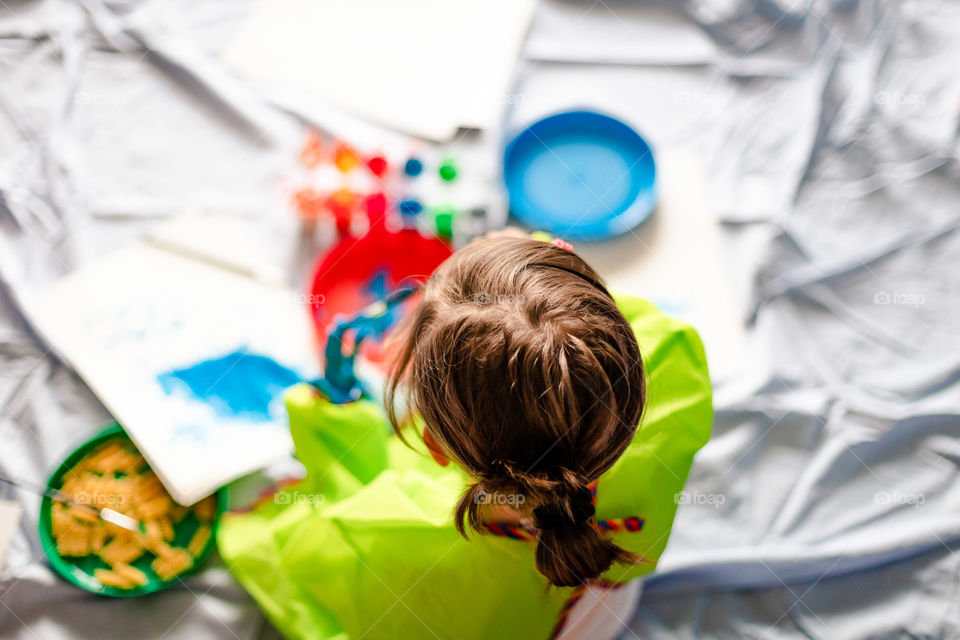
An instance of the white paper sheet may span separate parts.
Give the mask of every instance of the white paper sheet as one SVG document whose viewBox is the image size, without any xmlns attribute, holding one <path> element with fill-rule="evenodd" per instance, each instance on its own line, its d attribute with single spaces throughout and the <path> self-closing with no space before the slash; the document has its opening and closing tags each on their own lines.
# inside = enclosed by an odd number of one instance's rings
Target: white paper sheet
<svg viewBox="0 0 960 640">
<path fill-rule="evenodd" d="M 571 2 L 567 0 L 544 0 L 541 4 L 524 49 L 524 58 L 545 61 L 601 64 L 662 65 L 706 65 L 716 59 L 717 48 L 705 32 L 686 17 L 680 3 L 630 2 Z"/>
<path fill-rule="evenodd" d="M 77 270 L 31 300 L 29 305 L 39 329 L 59 353 L 69 361 L 128 432 L 176 500 L 189 505 L 234 478 L 257 469 L 289 453 L 291 445 L 281 388 L 316 373 L 308 312 L 300 297 L 292 291 L 267 285 L 222 268 L 147 244 L 135 244 Z"/>
<path fill-rule="evenodd" d="M 224 62 L 242 76 L 267 87 L 297 89 L 383 125 L 433 140 L 450 139 L 460 127 L 484 129 L 495 125 L 502 114 L 509 79 L 535 8 L 535 0 L 403 0 L 262 0 L 223 53 Z"/>
</svg>

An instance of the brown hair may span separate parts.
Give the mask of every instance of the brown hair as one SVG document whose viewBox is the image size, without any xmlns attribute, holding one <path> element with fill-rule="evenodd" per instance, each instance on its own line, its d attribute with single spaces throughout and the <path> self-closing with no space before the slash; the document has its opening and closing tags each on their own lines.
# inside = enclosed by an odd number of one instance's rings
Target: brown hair
<svg viewBox="0 0 960 640">
<path fill-rule="evenodd" d="M 395 402 L 399 386 L 408 385 L 410 410 L 421 417 L 427 430 L 448 457 L 465 469 L 473 480 L 455 507 L 455 524 L 466 538 L 466 525 L 483 532 L 481 505 L 492 495 L 523 497 L 522 504 L 511 505 L 526 516 L 532 516 L 538 529 L 536 567 L 556 586 L 574 586 L 598 577 L 615 562 L 636 563 L 641 558 L 621 548 L 597 528 L 585 486 L 610 468 L 632 441 L 645 403 L 645 379 L 638 346 L 630 327 L 595 271 L 574 253 L 533 239 L 500 237 L 475 241 L 442 264 L 425 286 L 423 297 L 406 328 L 387 388 L 387 408 L 392 425 L 402 438 Z"/>
</svg>

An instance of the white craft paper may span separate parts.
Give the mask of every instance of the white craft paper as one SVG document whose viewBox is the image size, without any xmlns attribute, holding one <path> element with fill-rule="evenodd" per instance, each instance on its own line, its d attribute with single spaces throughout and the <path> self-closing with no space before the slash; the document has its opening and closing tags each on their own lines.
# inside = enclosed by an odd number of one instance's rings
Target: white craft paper
<svg viewBox="0 0 960 640">
<path fill-rule="evenodd" d="M 300 90 L 376 123 L 429 139 L 446 141 L 461 127 L 486 129 L 497 123 L 503 111 L 510 77 L 535 7 L 535 0 L 261 0 L 223 53 L 224 62 L 244 78 L 268 87 Z"/>
<path fill-rule="evenodd" d="M 252 419 L 249 413 L 233 415 L 223 411 L 223 404 L 210 404 L 230 379 L 212 380 L 207 388 L 192 395 L 182 386 L 163 386 L 164 374 L 232 354 L 262 356 L 302 376 L 315 376 L 313 339 L 303 298 L 288 290 L 267 285 L 233 271 L 140 242 L 80 268 L 28 302 L 40 331 L 60 355 L 70 362 L 130 435 L 175 499 L 189 505 L 232 479 L 265 466 L 292 450 L 287 421 L 280 396 L 269 407 L 269 419 Z"/>
<path fill-rule="evenodd" d="M 717 49 L 712 39 L 686 16 L 680 3 L 630 2 L 571 2 L 567 0 L 546 0 L 541 3 L 524 49 L 524 57 L 534 61 L 661 66 L 692 65 L 706 65 L 717 59 Z"/>
</svg>

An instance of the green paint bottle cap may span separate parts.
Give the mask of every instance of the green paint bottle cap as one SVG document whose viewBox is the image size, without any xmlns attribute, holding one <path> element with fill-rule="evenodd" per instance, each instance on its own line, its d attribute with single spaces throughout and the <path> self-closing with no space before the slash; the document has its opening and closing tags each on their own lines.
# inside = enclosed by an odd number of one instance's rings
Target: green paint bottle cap
<svg viewBox="0 0 960 640">
<path fill-rule="evenodd" d="M 438 235 L 445 238 L 452 238 L 453 234 L 453 220 L 456 214 L 456 209 L 451 206 L 444 205 L 433 208 L 435 226 Z"/>
<path fill-rule="evenodd" d="M 458 174 L 456 163 L 450 158 L 445 158 L 438 170 L 441 180 L 448 182 L 455 180 Z"/>
</svg>

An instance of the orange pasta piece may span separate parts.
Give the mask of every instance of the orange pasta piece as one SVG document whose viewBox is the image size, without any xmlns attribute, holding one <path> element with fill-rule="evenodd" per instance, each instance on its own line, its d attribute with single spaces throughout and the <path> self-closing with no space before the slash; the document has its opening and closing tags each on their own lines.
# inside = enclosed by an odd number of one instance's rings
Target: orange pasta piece
<svg viewBox="0 0 960 640">
<path fill-rule="evenodd" d="M 156 519 L 165 515 L 172 506 L 172 499 L 167 495 L 161 495 L 137 506 L 137 511 L 143 519 Z"/>
<path fill-rule="evenodd" d="M 119 538 L 114 538 L 100 550 L 99 555 L 104 561 L 111 565 L 119 563 L 128 563 L 132 562 L 141 556 L 144 551 L 143 547 L 138 541 Z"/>
<path fill-rule="evenodd" d="M 168 518 L 164 517 L 157 521 L 161 530 L 163 539 L 168 542 L 172 542 L 175 536 L 175 531 L 172 522 Z"/>
<path fill-rule="evenodd" d="M 156 574 L 163 580 L 170 580 L 192 567 L 193 563 L 193 558 L 187 551 L 177 548 L 169 547 L 169 552 L 159 556 L 151 563 L 151 567 Z"/>
<path fill-rule="evenodd" d="M 181 504 L 174 503 L 169 512 L 169 517 L 174 523 L 178 523 L 182 521 L 185 516 L 189 513 L 189 509 Z"/>
<path fill-rule="evenodd" d="M 211 530 L 209 525 L 201 525 L 196 531 L 192 537 L 187 547 L 188 551 L 195 557 L 200 555 L 206 546 L 210 538 Z"/>
<path fill-rule="evenodd" d="M 193 506 L 193 510 L 198 519 L 204 522 L 211 522 L 215 519 L 216 513 L 216 504 L 214 496 L 208 496 Z"/>
<path fill-rule="evenodd" d="M 131 565 L 124 563 L 118 563 L 112 566 L 113 571 L 127 580 L 133 586 L 139 586 L 147 583 L 147 576 L 142 571 Z"/>
<path fill-rule="evenodd" d="M 86 505 L 74 504 L 69 507 L 69 514 L 73 520 L 79 522 L 94 523 L 99 520 L 99 515 L 97 510 Z"/>
<path fill-rule="evenodd" d="M 100 568 L 94 570 L 94 577 L 104 585 L 123 589 L 127 589 L 134 586 L 128 578 L 112 570 Z"/>
<path fill-rule="evenodd" d="M 76 522 L 56 540 L 57 549 L 61 556 L 72 556 L 77 557 L 89 555 L 90 549 L 90 541 L 91 527 L 83 523 Z"/>
<path fill-rule="evenodd" d="M 51 527 L 52 533 L 55 539 L 61 537 L 74 524 L 74 520 L 70 515 L 68 508 L 63 504 L 59 502 L 54 502 L 51 507 Z"/>
</svg>

